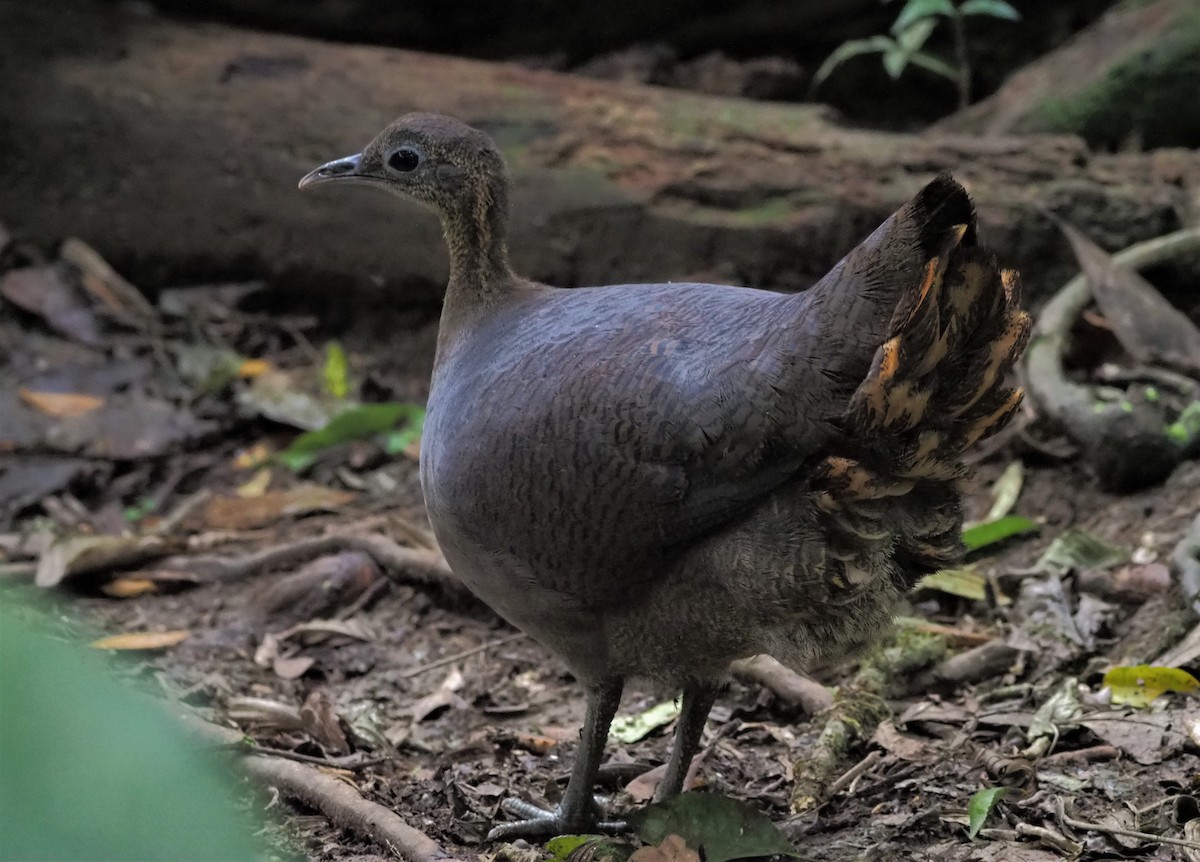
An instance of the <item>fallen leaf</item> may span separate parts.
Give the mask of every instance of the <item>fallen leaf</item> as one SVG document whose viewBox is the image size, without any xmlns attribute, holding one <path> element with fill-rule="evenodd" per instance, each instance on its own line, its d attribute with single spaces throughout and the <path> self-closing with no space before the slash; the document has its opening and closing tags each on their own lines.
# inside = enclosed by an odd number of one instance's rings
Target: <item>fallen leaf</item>
<svg viewBox="0 0 1200 862">
<path fill-rule="evenodd" d="M 768 818 L 743 802 L 715 794 L 688 792 L 662 803 L 654 803 L 631 813 L 627 818 L 643 842 L 654 845 L 663 842 L 669 835 L 677 835 L 703 855 L 706 862 L 724 862 L 728 860 L 776 855 L 799 856 L 788 841 Z"/>
<path fill-rule="evenodd" d="M 1006 787 L 993 787 L 979 790 L 971 797 L 968 806 L 968 834 L 972 839 L 977 836 L 984 823 L 996 804 L 1008 792 Z"/>
<path fill-rule="evenodd" d="M 305 656 L 284 657 L 278 655 L 272 662 L 273 672 L 282 679 L 289 680 L 294 680 L 299 678 L 312 667 L 316 660 L 311 657 Z"/>
<path fill-rule="evenodd" d="M 103 407 L 79 416 L 59 419 L 46 433 L 44 443 L 59 451 L 115 460 L 134 460 L 162 455 L 199 440 L 217 427 L 214 421 L 200 419 L 189 411 L 164 400 L 141 395 L 120 394 L 107 399 Z"/>
<path fill-rule="evenodd" d="M 872 736 L 871 741 L 899 759 L 914 762 L 924 761 L 928 755 L 928 744 L 920 739 L 900 733 L 891 721 L 884 721 L 877 726 Z"/>
<path fill-rule="evenodd" d="M 1115 667 L 1106 672 L 1102 683 L 1112 691 L 1112 704 L 1139 707 L 1147 707 L 1157 698 L 1166 692 L 1193 693 L 1200 687 L 1200 682 L 1188 672 L 1179 668 L 1145 665 Z"/>
<path fill-rule="evenodd" d="M 395 402 L 363 405 L 344 410 L 319 429 L 301 435 L 275 457 L 290 468 L 298 472 L 310 466 L 321 452 L 341 444 L 395 431 L 395 426 L 403 420 L 407 430 L 424 420 L 424 410 L 416 405 Z"/>
<path fill-rule="evenodd" d="M 73 265 L 79 270 L 83 287 L 105 305 L 108 310 L 127 318 L 145 328 L 157 321 L 158 316 L 156 310 L 139 290 L 116 272 L 98 252 L 78 238 L 70 237 L 63 242 L 59 250 L 59 258 Z"/>
<path fill-rule="evenodd" d="M 143 578 L 121 577 L 103 585 L 101 591 L 106 595 L 116 598 L 132 598 L 150 593 L 156 592 L 158 588 L 158 583 L 152 579 Z"/>
<path fill-rule="evenodd" d="M 235 489 L 236 496 L 246 499 L 261 497 L 266 493 L 272 478 L 272 471 L 265 467 L 258 470 L 252 478 Z"/>
<path fill-rule="evenodd" d="M 1127 561 L 1130 554 L 1124 549 L 1114 545 L 1080 528 L 1071 528 L 1056 537 L 1032 568 L 1036 571 L 1060 575 L 1072 570 L 1094 568 L 1108 568 Z"/>
<path fill-rule="evenodd" d="M 305 483 L 286 490 L 264 492 L 261 496 L 249 498 L 235 497 L 215 497 L 206 504 L 201 515 L 204 527 L 213 530 L 245 530 L 264 526 L 281 519 L 323 511 L 334 510 L 354 500 L 357 495 L 352 492 L 342 491 L 310 483 Z"/>
<path fill-rule="evenodd" d="M 988 583 L 984 575 L 972 566 L 958 568 L 942 569 L 924 577 L 917 583 L 917 589 L 932 589 L 948 594 L 975 601 L 985 601 L 988 594 Z M 994 596 L 998 604 L 1003 606 L 1011 603 L 1011 598 L 998 591 L 994 591 Z"/>
<path fill-rule="evenodd" d="M 645 846 L 637 849 L 629 858 L 629 862 L 700 862 L 700 856 L 696 851 L 689 848 L 683 838 L 677 835 L 668 835 L 658 846 Z"/>
<path fill-rule="evenodd" d="M 45 414 L 55 417 L 75 417 L 84 415 L 105 405 L 105 399 L 97 396 L 80 393 L 65 393 L 36 391 L 19 387 L 18 393 L 21 400 Z"/>
<path fill-rule="evenodd" d="M 446 707 L 452 707 L 461 708 L 466 706 L 466 702 L 454 692 L 462 688 L 464 681 L 462 673 L 458 669 L 453 669 L 442 682 L 438 689 L 414 702 L 408 710 L 414 722 L 421 722 L 434 713 Z"/>
<path fill-rule="evenodd" d="M 128 651 L 143 650 L 152 650 L 168 648 L 178 644 L 190 637 L 190 632 L 185 630 L 172 630 L 160 632 L 134 632 L 114 635 L 102 638 L 92 642 L 90 646 L 95 649 Z"/>
<path fill-rule="evenodd" d="M 1013 461 L 1005 469 L 992 488 L 993 503 L 983 521 L 984 523 L 997 521 L 1010 514 L 1018 499 L 1023 486 L 1024 474 L 1022 461 Z"/>
<path fill-rule="evenodd" d="M 244 379 L 250 379 L 261 375 L 269 371 L 272 367 L 269 361 L 261 359 L 247 359 L 242 362 L 238 368 L 237 375 Z"/>
<path fill-rule="evenodd" d="M 81 344 L 95 346 L 101 343 L 100 330 L 93 311 L 83 296 L 70 282 L 59 265 L 53 264 L 13 270 L 0 277 L 0 295 L 20 308 L 42 317 L 51 328 Z"/>
<path fill-rule="evenodd" d="M 1119 749 L 1138 763 L 1144 765 L 1158 764 L 1180 752 L 1190 741 L 1188 722 L 1195 717 L 1183 711 L 1162 711 L 1114 712 L 1107 714 L 1090 714 L 1077 723 L 1105 742 Z"/>
<path fill-rule="evenodd" d="M 238 470 L 252 469 L 261 465 L 271 457 L 272 449 L 268 444 L 260 442 L 240 451 L 234 459 L 233 466 Z"/>
<path fill-rule="evenodd" d="M 56 541 L 40 556 L 35 577 L 36 584 L 43 588 L 55 586 L 66 577 L 113 568 L 134 566 L 164 556 L 179 549 L 179 542 L 159 536 L 152 535 L 139 537 L 111 536 L 71 536 Z"/>
<path fill-rule="evenodd" d="M 680 715 L 680 703 L 676 699 L 659 703 L 634 716 L 617 716 L 610 725 L 609 737 L 611 741 L 629 744 L 639 741 L 655 730 L 668 724 Z"/>
<path fill-rule="evenodd" d="M 1150 282 L 1132 269 L 1117 264 L 1112 257 L 1071 224 L 1056 218 L 1057 223 L 1067 238 L 1091 287 L 1095 301 L 1111 325 L 1116 338 L 1135 361 L 1142 364 L 1157 360 L 1189 373 L 1200 371 L 1200 331 L 1183 312 L 1172 306 Z"/>
<path fill-rule="evenodd" d="M 974 551 L 999 542 L 1014 536 L 1036 531 L 1040 528 L 1036 523 L 1025 517 L 1008 515 L 994 520 L 989 520 L 964 530 L 962 534 L 962 540 L 969 550 Z"/>
<path fill-rule="evenodd" d="M 89 460 L 69 457 L 18 455 L 6 459 L 3 472 L 0 476 L 0 509 L 16 511 L 66 487 L 80 475 L 95 469 Z"/>
<path fill-rule="evenodd" d="M 351 748 L 349 742 L 341 726 L 341 721 L 327 692 L 318 689 L 309 694 L 300 710 L 300 716 L 303 728 L 315 741 L 328 751 L 336 755 L 350 754 Z"/>
</svg>

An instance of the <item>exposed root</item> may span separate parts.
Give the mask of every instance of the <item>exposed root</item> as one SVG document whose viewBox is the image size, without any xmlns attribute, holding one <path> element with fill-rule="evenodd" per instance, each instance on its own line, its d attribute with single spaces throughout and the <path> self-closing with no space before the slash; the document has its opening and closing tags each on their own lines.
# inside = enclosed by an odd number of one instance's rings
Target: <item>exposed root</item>
<svg viewBox="0 0 1200 862">
<path fill-rule="evenodd" d="M 760 655 L 734 662 L 731 668 L 733 675 L 744 681 L 759 684 L 766 688 L 787 705 L 798 707 L 809 715 L 816 715 L 828 709 L 833 703 L 833 695 L 827 687 L 790 669 L 770 656 Z"/>
<path fill-rule="evenodd" d="M 441 862 L 454 858 L 431 838 L 405 823 L 401 817 L 386 807 L 364 798 L 353 785 L 307 764 L 274 756 L 265 756 L 240 746 L 243 737 L 239 732 L 193 718 L 187 723 L 205 738 L 246 752 L 239 759 L 239 766 L 261 783 L 273 787 L 319 811 L 335 824 L 391 848 L 397 855 L 412 862 Z"/>
<path fill-rule="evenodd" d="M 1092 298 L 1091 286 L 1082 274 L 1068 282 L 1042 310 L 1022 362 L 1029 393 L 1044 413 L 1081 446 L 1104 486 L 1113 490 L 1127 490 L 1161 481 L 1183 455 L 1183 449 L 1164 433 L 1161 412 L 1149 404 L 1113 403 L 1100 401 L 1091 388 L 1069 380 L 1062 364 L 1071 328 Z M 1135 245 L 1113 256 L 1114 264 L 1137 269 L 1166 261 L 1200 250 L 1200 228 L 1191 228 Z"/>
</svg>

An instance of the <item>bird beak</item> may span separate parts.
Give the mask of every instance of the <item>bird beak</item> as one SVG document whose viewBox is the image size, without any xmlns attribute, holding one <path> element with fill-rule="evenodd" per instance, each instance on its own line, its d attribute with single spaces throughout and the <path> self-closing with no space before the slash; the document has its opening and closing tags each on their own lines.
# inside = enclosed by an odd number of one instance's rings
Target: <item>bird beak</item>
<svg viewBox="0 0 1200 862">
<path fill-rule="evenodd" d="M 305 175 L 299 182 L 299 188 L 303 190 L 312 186 L 334 180 L 363 181 L 369 179 L 358 172 L 361 154 L 357 154 L 328 162 Z"/>
</svg>

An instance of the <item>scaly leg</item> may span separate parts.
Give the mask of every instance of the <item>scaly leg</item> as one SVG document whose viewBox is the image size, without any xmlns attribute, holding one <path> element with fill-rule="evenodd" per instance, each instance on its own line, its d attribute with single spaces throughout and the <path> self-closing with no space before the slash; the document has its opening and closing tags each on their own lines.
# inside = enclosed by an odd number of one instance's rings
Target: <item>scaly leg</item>
<svg viewBox="0 0 1200 862">
<path fill-rule="evenodd" d="M 705 683 L 692 686 L 684 690 L 681 712 L 677 722 L 666 773 L 655 794 L 655 801 L 665 801 L 679 794 L 683 787 L 685 779 L 719 688 L 716 684 Z"/>
<path fill-rule="evenodd" d="M 516 838 L 545 838 L 564 834 L 623 831 L 626 824 L 615 822 L 598 822 L 596 807 L 592 795 L 612 720 L 619 705 L 624 682 L 621 678 L 604 682 L 588 689 L 586 713 L 575 763 L 563 799 L 552 812 L 516 799 L 505 800 L 502 809 L 527 819 L 495 826 L 488 835 L 488 840 Z"/>
</svg>

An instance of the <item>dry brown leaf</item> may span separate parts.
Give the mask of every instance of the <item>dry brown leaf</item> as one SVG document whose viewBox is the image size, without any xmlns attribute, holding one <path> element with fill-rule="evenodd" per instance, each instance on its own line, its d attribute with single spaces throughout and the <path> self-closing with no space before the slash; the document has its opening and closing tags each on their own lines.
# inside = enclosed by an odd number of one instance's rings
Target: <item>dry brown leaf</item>
<svg viewBox="0 0 1200 862">
<path fill-rule="evenodd" d="M 99 345 L 102 341 L 98 323 L 92 310 L 83 296 L 65 276 L 63 267 L 52 264 L 12 270 L 0 277 L 0 296 L 27 311 L 41 316 L 50 327 L 76 342 L 87 345 Z"/>
<path fill-rule="evenodd" d="M 54 542 L 40 557 L 34 583 L 43 588 L 55 586 L 66 577 L 113 568 L 134 566 L 166 555 L 180 549 L 180 541 L 152 535 L 143 537 L 93 536 L 70 536 Z"/>
<path fill-rule="evenodd" d="M 238 377 L 247 378 L 256 377 L 261 374 L 265 374 L 271 370 L 271 363 L 264 359 L 246 359 L 238 367 Z"/>
<path fill-rule="evenodd" d="M 891 721 L 884 721 L 877 726 L 871 741 L 899 759 L 914 762 L 920 762 L 926 759 L 928 754 L 928 745 L 920 739 L 900 733 Z"/>
<path fill-rule="evenodd" d="M 218 497 L 209 501 L 202 513 L 204 527 L 213 530 L 247 530 L 267 525 L 280 519 L 334 509 L 353 501 L 357 496 L 354 492 L 341 491 L 309 483 L 285 490 L 267 492 L 258 497 L 251 498 L 231 497 Z"/>
<path fill-rule="evenodd" d="M 17 391 L 21 400 L 43 413 L 58 418 L 68 418 L 80 416 L 100 408 L 105 405 L 105 399 L 98 396 L 80 393 L 43 392 L 22 388 Z"/>
<path fill-rule="evenodd" d="M 170 630 L 159 632 L 131 632 L 105 637 L 92 642 L 90 646 L 95 649 L 114 650 L 151 650 L 168 648 L 176 645 L 190 637 L 190 632 L 185 630 Z"/>
<path fill-rule="evenodd" d="M 309 694 L 300 710 L 300 715 L 304 731 L 331 754 L 340 755 L 350 753 L 351 747 L 341 725 L 340 719 L 327 693 L 322 690 L 315 690 Z"/>
<path fill-rule="evenodd" d="M 559 744 L 560 740 L 552 737 L 529 733 L 517 732 L 514 737 L 514 747 L 539 755 L 544 755 Z"/>
<path fill-rule="evenodd" d="M 700 857 L 696 851 L 688 848 L 683 838 L 674 834 L 670 834 L 657 846 L 647 846 L 639 848 L 629 858 L 629 862 L 700 862 Z"/>
<path fill-rule="evenodd" d="M 1116 264 L 1111 256 L 1072 225 L 1060 219 L 1055 219 L 1068 240 L 1084 274 L 1091 286 L 1094 299 L 1109 322 L 1117 339 L 1135 361 L 1145 363 L 1155 359 L 1187 372 L 1200 371 L 1200 329 L 1182 312 L 1165 299 L 1150 282 L 1131 269 Z"/>
<path fill-rule="evenodd" d="M 157 313 L 154 307 L 138 289 L 115 271 L 98 252 L 78 238 L 71 237 L 64 241 L 59 252 L 61 259 L 74 265 L 79 270 L 83 287 L 100 301 L 111 311 L 131 318 L 140 324 L 145 325 L 157 320 Z"/>
<path fill-rule="evenodd" d="M 156 581 L 146 578 L 120 577 L 104 585 L 101 589 L 104 594 L 116 598 L 132 598 L 157 591 L 159 585 Z"/>
<path fill-rule="evenodd" d="M 437 690 L 413 703 L 409 709 L 410 714 L 414 723 L 421 722 L 435 712 L 445 707 L 465 708 L 466 702 L 455 693 L 464 683 L 464 677 L 458 669 L 452 669 Z"/>
</svg>

